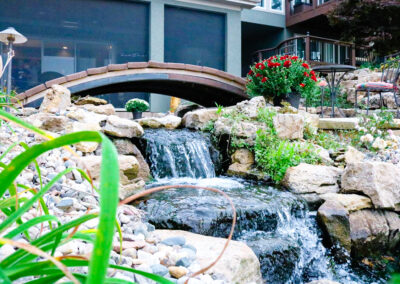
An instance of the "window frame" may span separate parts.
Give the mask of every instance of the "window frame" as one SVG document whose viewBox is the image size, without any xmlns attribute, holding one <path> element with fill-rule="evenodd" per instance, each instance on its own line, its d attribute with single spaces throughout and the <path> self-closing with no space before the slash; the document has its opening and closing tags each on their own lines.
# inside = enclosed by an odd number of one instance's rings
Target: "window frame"
<svg viewBox="0 0 400 284">
<path fill-rule="evenodd" d="M 261 0 L 262 6 L 257 6 L 252 9 L 252 10 L 256 10 L 266 12 L 278 14 L 283 15 L 285 15 L 285 0 L 280 0 L 282 3 L 282 10 L 280 10 L 272 9 L 272 0 Z"/>
</svg>

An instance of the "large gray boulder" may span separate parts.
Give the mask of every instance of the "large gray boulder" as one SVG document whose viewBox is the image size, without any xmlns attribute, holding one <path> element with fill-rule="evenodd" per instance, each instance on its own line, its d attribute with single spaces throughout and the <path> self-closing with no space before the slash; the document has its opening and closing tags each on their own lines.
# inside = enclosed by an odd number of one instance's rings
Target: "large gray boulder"
<svg viewBox="0 0 400 284">
<path fill-rule="evenodd" d="M 342 255 L 341 248 L 345 249 L 349 254 L 351 250 L 350 228 L 349 217 L 349 213 L 340 203 L 333 200 L 327 200 L 318 210 L 317 217 L 320 224 L 323 230 L 327 235 L 329 240 L 329 244 L 336 249 L 336 253 L 340 252 Z"/>
<path fill-rule="evenodd" d="M 88 104 L 84 104 L 86 105 L 82 105 L 81 107 L 86 110 L 92 112 L 102 115 L 115 115 L 116 112 L 114 106 L 111 104 L 98 105 Z"/>
<path fill-rule="evenodd" d="M 400 168 L 390 163 L 380 162 L 358 162 L 349 164 L 344 171 L 342 177 L 342 193 L 361 193 L 369 197 L 376 208 L 380 208 L 396 210 L 400 210 Z"/>
<path fill-rule="evenodd" d="M 250 100 L 243 101 L 238 103 L 236 106 L 236 110 L 241 114 L 242 114 L 251 119 L 253 119 L 257 118 L 259 110 L 266 107 L 266 102 L 264 97 L 262 96 L 258 96 L 256 97 L 255 97 Z"/>
<path fill-rule="evenodd" d="M 282 182 L 284 186 L 288 188 L 292 192 L 298 194 L 308 194 L 315 193 L 319 194 L 330 193 L 336 193 L 339 191 L 339 187 L 338 182 L 342 173 L 342 170 L 338 168 L 330 166 L 315 165 L 305 164 L 307 163 L 302 163 L 295 167 L 291 167 L 287 170 Z"/>
<path fill-rule="evenodd" d="M 40 107 L 40 112 L 55 113 L 59 113 L 66 110 L 71 104 L 71 94 L 69 90 L 65 87 L 58 85 L 52 85 L 51 88 L 46 91 L 43 101 Z"/>
<path fill-rule="evenodd" d="M 167 116 L 159 117 L 153 117 L 143 118 L 139 120 L 138 121 L 139 124 L 144 127 L 153 128 L 161 128 L 174 129 L 178 128 L 181 124 L 182 120 L 183 119 L 179 117 L 174 115 L 165 115 Z"/>
<path fill-rule="evenodd" d="M 362 210 L 351 213 L 349 217 L 352 246 L 352 254 L 358 258 L 379 256 L 387 252 L 389 248 L 394 247 L 398 244 L 399 236 L 399 231 L 398 231 L 400 224 L 399 216 L 393 212 L 388 212 L 366 209 L 367 210 Z M 391 223 L 387 222 L 390 217 Z M 394 213 L 397 216 L 393 216 Z"/>
<path fill-rule="evenodd" d="M 266 127 L 264 123 L 252 121 L 234 121 L 228 118 L 224 117 L 220 117 L 214 124 L 214 135 L 228 135 L 233 137 L 247 139 L 247 143 L 251 144 L 250 145 L 254 144 L 255 139 L 257 134 L 257 131 Z"/>
<path fill-rule="evenodd" d="M 125 119 L 114 115 L 110 115 L 107 119 L 106 125 L 104 126 L 103 131 L 107 134 L 112 136 L 126 138 L 141 137 L 144 133 L 142 126 L 136 122 L 131 120 Z"/>
<path fill-rule="evenodd" d="M 77 132 L 82 131 L 100 131 L 101 129 L 100 125 L 96 122 L 86 123 L 75 121 L 73 122 L 68 124 L 66 128 L 66 132 L 69 133 Z M 76 144 L 75 145 L 76 149 L 82 152 L 86 153 L 90 153 L 95 151 L 98 147 L 98 143 L 94 142 L 80 142 Z"/>
<path fill-rule="evenodd" d="M 342 206 L 348 211 L 351 212 L 360 210 L 364 209 L 373 208 L 372 202 L 371 202 L 370 198 L 361 195 L 353 194 L 328 193 L 324 194 L 321 194 L 320 197 L 321 198 L 326 201 L 330 201 L 330 200 L 334 201 L 338 203 Z"/>
<path fill-rule="evenodd" d="M 217 120 L 220 115 L 220 114 L 217 113 L 218 108 L 209 108 L 205 109 L 200 109 L 188 112 L 183 116 L 182 123 L 186 128 L 196 129 L 199 130 L 204 128 L 210 121 L 214 121 Z"/>
<path fill-rule="evenodd" d="M 260 263 L 253 251 L 244 243 L 237 241 L 231 241 L 227 249 L 220 260 L 211 268 L 205 273 L 212 275 L 218 275 L 218 279 L 222 279 L 228 283 L 255 283 L 259 284 L 263 283 L 260 270 Z M 162 240 L 167 238 L 179 236 L 185 238 L 187 243 L 194 246 L 197 251 L 196 257 L 201 267 L 205 267 L 215 260 L 225 245 L 226 239 L 200 235 L 184 231 L 174 230 L 156 230 L 154 235 Z"/>
<path fill-rule="evenodd" d="M 299 139 L 303 138 L 304 124 L 304 117 L 299 114 L 281 114 L 279 113 L 274 116 L 273 121 L 278 137 L 282 139 Z"/>
<path fill-rule="evenodd" d="M 26 118 L 25 120 L 35 126 L 44 130 L 54 132 L 63 132 L 66 128 L 69 122 L 67 117 L 53 114 L 46 112 L 39 112 L 41 113 L 34 114 Z"/>
<path fill-rule="evenodd" d="M 120 174 L 120 184 L 127 185 L 131 183 L 138 177 L 139 169 L 139 164 L 137 160 L 134 156 L 119 155 L 118 158 Z M 100 156 L 84 156 L 86 157 L 81 157 L 80 161 L 83 165 L 83 169 L 87 169 L 90 173 L 91 176 L 94 181 L 100 181 L 100 172 L 102 157 Z"/>
<path fill-rule="evenodd" d="M 139 149 L 128 139 L 124 139 L 116 138 L 118 139 L 113 139 L 113 142 L 117 149 L 118 154 L 123 155 L 134 155 L 137 160 L 139 164 L 139 171 L 137 177 L 143 179 L 144 181 L 148 181 L 151 177 L 150 170 L 149 166 L 146 161 Z"/>
</svg>

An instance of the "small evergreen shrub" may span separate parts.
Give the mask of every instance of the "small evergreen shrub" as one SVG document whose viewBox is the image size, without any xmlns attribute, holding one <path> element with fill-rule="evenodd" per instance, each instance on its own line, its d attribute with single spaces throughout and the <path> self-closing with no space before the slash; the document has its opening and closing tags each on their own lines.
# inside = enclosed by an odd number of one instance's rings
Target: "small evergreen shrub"
<svg viewBox="0 0 400 284">
<path fill-rule="evenodd" d="M 149 104 L 147 101 L 140 99 L 136 98 L 128 101 L 125 105 L 125 107 L 126 111 L 131 112 L 144 112 L 148 110 L 149 110 Z"/>
</svg>

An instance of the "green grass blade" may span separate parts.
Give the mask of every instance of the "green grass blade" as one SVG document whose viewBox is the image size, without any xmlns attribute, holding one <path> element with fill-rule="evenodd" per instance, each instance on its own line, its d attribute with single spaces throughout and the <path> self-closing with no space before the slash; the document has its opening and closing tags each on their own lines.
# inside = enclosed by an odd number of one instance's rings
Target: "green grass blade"
<svg viewBox="0 0 400 284">
<path fill-rule="evenodd" d="M 115 229 L 114 228 L 118 203 L 119 199 L 118 195 L 119 185 L 119 170 L 118 155 L 115 147 L 109 139 L 102 135 L 103 139 L 102 148 L 101 178 L 100 191 L 100 213 L 98 229 L 96 235 L 96 239 L 93 250 L 89 267 L 89 275 L 86 283 L 93 284 L 101 283 L 104 281 L 109 263 L 109 258 L 112 247 L 113 237 Z"/>
<path fill-rule="evenodd" d="M 22 277 L 43 275 L 57 272 L 62 273 L 54 267 L 54 264 L 49 261 L 43 261 L 38 263 L 26 264 L 19 264 L 15 266 L 11 267 L 6 270 L 7 274 L 10 279 L 18 279 Z M 163 284 L 173 284 L 175 283 L 160 276 L 156 275 L 146 272 L 127 267 L 116 265 L 109 265 L 109 267 L 115 269 L 124 271 L 129 272 L 140 275 L 157 282 Z M 86 266 L 90 263 L 86 260 L 70 259 L 65 259 L 61 261 L 61 262 L 68 267 L 79 267 Z"/>
<path fill-rule="evenodd" d="M 27 211 L 31 208 L 33 204 L 49 190 L 62 176 L 72 171 L 73 169 L 74 168 L 70 168 L 66 169 L 60 173 L 55 177 L 53 179 L 28 201 L 23 204 L 25 205 L 22 206 L 17 210 L 13 213 L 5 220 L 0 224 L 0 232 L 2 232 L 19 218 Z"/>
<path fill-rule="evenodd" d="M 98 132 L 90 131 L 83 131 L 69 134 L 33 146 L 13 159 L 11 163 L 0 173 L 0 196 L 2 196 L 6 190 L 23 170 L 35 159 L 42 154 L 53 149 L 73 144 L 84 141 L 91 142 L 100 142 L 105 136 Z M 1 110 L 0 113 L 1 116 Z"/>
<path fill-rule="evenodd" d="M 60 232 L 62 233 L 79 225 L 94 218 L 98 217 L 98 214 L 87 214 L 78 218 L 67 223 L 62 225 L 39 238 L 31 242 L 31 245 L 37 246 L 44 251 L 51 249 L 54 241 L 54 237 L 58 235 Z M 36 256 L 28 253 L 27 251 L 19 250 L 14 253 L 6 258 L 0 263 L 0 267 L 7 267 L 14 264 L 19 262 L 22 263 L 36 258 Z M 48 244 L 51 243 L 50 248 L 44 249 L 41 246 Z"/>
<path fill-rule="evenodd" d="M 60 224 L 60 223 L 56 217 L 51 215 L 43 215 L 45 216 L 40 216 L 32 219 L 19 226 L 5 235 L 4 238 L 12 239 L 13 238 L 19 234 L 38 224 L 49 221 L 54 221 Z"/>
<path fill-rule="evenodd" d="M 2 268 L 0 268 L 0 283 L 5 284 L 12 284 L 12 283 L 8 276 L 4 272 Z"/>
</svg>

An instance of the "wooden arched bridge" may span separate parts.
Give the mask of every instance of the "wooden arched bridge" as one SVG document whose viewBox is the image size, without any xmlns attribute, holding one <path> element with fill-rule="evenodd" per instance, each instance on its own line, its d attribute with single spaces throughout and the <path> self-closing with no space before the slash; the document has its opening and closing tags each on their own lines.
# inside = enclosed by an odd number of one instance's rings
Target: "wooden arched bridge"
<svg viewBox="0 0 400 284">
<path fill-rule="evenodd" d="M 217 103 L 224 106 L 232 105 L 249 98 L 245 92 L 245 80 L 241 78 L 216 69 L 207 67 L 187 64 L 175 63 L 163 63 L 151 61 L 147 62 L 133 62 L 122 64 L 111 64 L 107 66 L 90 69 L 51 80 L 19 94 L 18 98 L 24 105 L 33 103 L 43 97 L 48 89 L 54 84 L 62 85 L 68 88 L 73 95 L 96 95 L 109 93 L 128 92 L 143 92 L 163 94 L 177 97 L 188 100 L 207 107 L 213 106 Z"/>
</svg>

